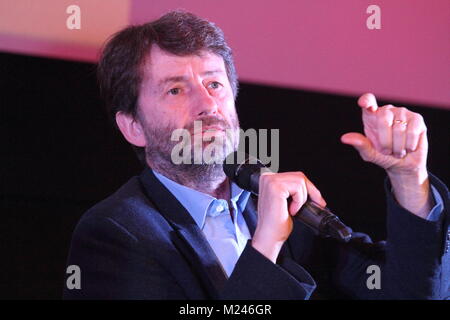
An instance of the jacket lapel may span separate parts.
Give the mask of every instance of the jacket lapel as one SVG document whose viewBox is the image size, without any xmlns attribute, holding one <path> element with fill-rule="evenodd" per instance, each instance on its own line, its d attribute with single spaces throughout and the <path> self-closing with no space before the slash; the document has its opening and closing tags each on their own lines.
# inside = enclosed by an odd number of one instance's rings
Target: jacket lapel
<svg viewBox="0 0 450 320">
<path fill-rule="evenodd" d="M 243 216 L 248 228 L 251 235 L 253 237 L 256 228 L 257 222 L 257 211 L 256 209 L 257 197 L 252 194 L 251 194 L 249 198 L 246 206 L 243 212 Z"/>
<path fill-rule="evenodd" d="M 176 244 L 179 249 L 193 267 L 193 270 L 205 289 L 213 298 L 218 296 L 218 292 L 223 288 L 227 279 L 222 267 L 215 254 L 202 232 L 189 213 L 164 185 L 156 178 L 151 169 L 147 167 L 139 177 L 146 191 L 147 195 L 155 207 L 179 235 L 180 241 Z"/>
</svg>

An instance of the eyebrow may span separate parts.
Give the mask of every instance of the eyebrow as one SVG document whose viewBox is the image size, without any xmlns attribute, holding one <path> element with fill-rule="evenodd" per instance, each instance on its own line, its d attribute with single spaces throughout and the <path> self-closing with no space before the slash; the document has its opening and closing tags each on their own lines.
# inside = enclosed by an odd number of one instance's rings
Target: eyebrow
<svg viewBox="0 0 450 320">
<path fill-rule="evenodd" d="M 160 88 L 164 87 L 167 83 L 180 82 L 186 82 L 188 81 L 186 76 L 170 76 L 165 78 L 164 78 L 159 81 L 157 86 Z M 222 74 L 225 72 L 222 70 L 218 69 L 216 70 L 212 70 L 201 73 L 202 76 L 208 76 L 216 74 Z"/>
<path fill-rule="evenodd" d="M 223 74 L 224 72 L 223 70 L 217 69 L 215 70 L 207 71 L 202 73 L 201 75 L 204 76 L 212 75 L 217 74 Z"/>
</svg>

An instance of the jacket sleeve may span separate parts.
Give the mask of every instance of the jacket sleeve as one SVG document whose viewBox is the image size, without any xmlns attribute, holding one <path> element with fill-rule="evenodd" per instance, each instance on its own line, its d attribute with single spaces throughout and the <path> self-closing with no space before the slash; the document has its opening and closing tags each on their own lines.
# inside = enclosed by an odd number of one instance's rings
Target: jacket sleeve
<svg viewBox="0 0 450 320">
<path fill-rule="evenodd" d="M 367 235 L 355 233 L 353 240 L 346 244 L 339 245 L 336 249 L 336 261 L 333 277 L 336 286 L 350 297 L 360 299 L 445 299 L 449 297 L 450 259 L 448 249 L 450 240 L 449 223 L 449 193 L 445 185 L 435 177 L 430 174 L 430 182 L 438 191 L 444 203 L 444 207 L 439 220 L 435 221 L 429 221 L 416 216 L 399 205 L 390 191 L 389 181 L 386 182 L 387 203 L 387 241 L 374 244 Z M 379 268 L 380 280 L 378 286 L 370 285 L 376 275 L 376 268 Z"/>
<path fill-rule="evenodd" d="M 295 300 L 309 299 L 316 286 L 315 282 L 309 273 L 302 267 L 291 260 L 287 259 L 279 264 L 275 264 L 264 256 L 251 246 L 251 241 L 249 240 L 225 286 L 221 293 L 220 299 L 249 299 L 254 300 L 297 299 Z"/>
</svg>

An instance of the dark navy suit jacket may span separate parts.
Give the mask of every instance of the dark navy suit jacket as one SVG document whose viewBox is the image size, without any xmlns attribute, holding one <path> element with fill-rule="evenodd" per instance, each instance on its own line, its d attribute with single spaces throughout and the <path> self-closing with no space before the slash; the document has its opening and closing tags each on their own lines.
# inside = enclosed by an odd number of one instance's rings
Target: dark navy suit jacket
<svg viewBox="0 0 450 320">
<path fill-rule="evenodd" d="M 67 265 L 78 265 L 81 270 L 81 289 L 64 289 L 64 299 L 298 299 L 319 298 L 396 299 L 440 299 L 449 297 L 450 257 L 447 246 L 450 241 L 449 224 L 449 194 L 445 185 L 432 175 L 431 182 L 438 190 L 445 203 L 443 218 L 438 222 L 427 221 L 415 216 L 398 205 L 389 191 L 387 195 L 388 211 L 387 225 L 388 237 L 387 242 L 373 243 L 367 235 L 356 233 L 351 241 L 345 244 L 316 236 L 301 223 L 295 222 L 293 232 L 283 247 L 276 264 L 271 262 L 252 247 L 249 241 L 229 278 L 224 273 L 217 258 L 200 230 L 190 215 L 171 193 L 160 182 L 147 167 L 139 177 L 133 177 L 115 193 L 86 212 L 78 224 L 74 232 Z M 367 267 L 371 265 L 379 265 L 381 274 L 381 289 L 369 289 L 367 285 Z M 255 202 L 251 198 L 243 214 L 251 233 L 255 230 L 257 218 Z"/>
</svg>

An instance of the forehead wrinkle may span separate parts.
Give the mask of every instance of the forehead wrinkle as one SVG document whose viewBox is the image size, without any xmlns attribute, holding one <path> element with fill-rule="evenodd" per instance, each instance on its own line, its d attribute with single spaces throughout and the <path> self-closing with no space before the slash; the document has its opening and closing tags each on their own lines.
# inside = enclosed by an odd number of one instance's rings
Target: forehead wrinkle
<svg viewBox="0 0 450 320">
<path fill-rule="evenodd" d="M 152 91 L 156 91 L 160 89 L 164 85 L 171 82 L 188 82 L 187 76 L 178 76 L 176 75 L 172 76 L 168 76 L 160 80 L 155 79 L 154 75 L 152 71 L 154 64 L 154 62 L 152 58 L 154 50 L 153 51 L 153 47 L 145 58 L 141 67 L 142 76 L 142 80 L 141 84 L 148 83 L 152 87 Z M 219 58 L 221 64 L 219 68 L 216 66 L 209 66 L 213 70 L 208 70 L 201 73 L 200 75 L 204 77 L 206 76 L 219 75 L 227 75 L 227 74 L 224 68 L 225 67 L 223 59 L 218 55 L 208 51 L 203 51 L 193 55 L 195 55 L 201 58 L 209 55 L 215 58 Z M 170 53 L 163 52 L 167 55 L 170 55 Z M 174 59 L 179 56 L 174 55 Z M 160 49 L 158 50 L 165 51 Z M 158 83 L 155 82 L 158 81 Z"/>
<path fill-rule="evenodd" d="M 174 82 L 187 82 L 189 77 L 182 75 L 178 76 L 169 76 L 164 78 L 159 81 L 157 85 L 159 86 L 163 86 L 164 85 L 167 83 Z M 224 74 L 224 71 L 219 69 L 215 69 L 217 70 L 212 70 L 203 72 L 202 71 L 201 76 L 208 76 L 218 74 Z"/>
<path fill-rule="evenodd" d="M 216 70 L 206 71 L 201 73 L 202 76 L 206 76 L 218 74 L 225 74 L 224 70 L 218 69 L 214 69 Z"/>
</svg>

